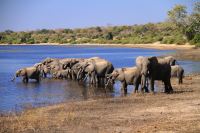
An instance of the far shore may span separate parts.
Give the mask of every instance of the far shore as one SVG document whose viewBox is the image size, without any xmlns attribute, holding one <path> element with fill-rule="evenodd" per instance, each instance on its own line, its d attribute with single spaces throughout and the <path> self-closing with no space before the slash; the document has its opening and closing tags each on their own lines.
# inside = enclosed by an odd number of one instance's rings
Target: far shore
<svg viewBox="0 0 200 133">
<path fill-rule="evenodd" d="M 179 60 L 187 60 L 200 61 L 200 48 L 198 48 L 193 45 L 187 44 L 183 45 L 171 44 L 162 44 L 158 43 L 146 44 L 91 44 L 87 43 L 83 44 L 67 44 L 49 43 L 41 43 L 39 44 L 0 44 L 0 46 L 29 46 L 27 45 L 33 46 L 31 45 L 38 46 L 73 46 L 90 47 L 102 47 L 100 46 L 107 47 L 112 47 L 129 48 L 142 48 L 149 49 L 166 50 L 175 50 L 176 52 L 171 55 L 174 56 Z"/>
<path fill-rule="evenodd" d="M 26 45 L 50 45 L 54 46 L 52 45 L 61 46 L 99 46 L 116 47 L 120 47 L 137 48 L 146 48 L 151 49 L 168 50 L 181 50 L 194 49 L 195 47 L 194 45 L 186 44 L 182 45 L 172 44 L 162 44 L 158 43 L 144 44 L 92 44 L 88 43 L 82 44 L 66 44 L 50 43 L 41 43 L 37 44 L 0 44 L 1 45 L 17 45 L 21 46 Z"/>
</svg>

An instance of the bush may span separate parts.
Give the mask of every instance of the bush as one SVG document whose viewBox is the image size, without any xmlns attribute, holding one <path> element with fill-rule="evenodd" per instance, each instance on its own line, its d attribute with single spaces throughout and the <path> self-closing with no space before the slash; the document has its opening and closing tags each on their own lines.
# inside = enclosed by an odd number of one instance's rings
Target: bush
<svg viewBox="0 0 200 133">
<path fill-rule="evenodd" d="M 192 44 L 197 45 L 195 46 L 200 47 L 200 34 L 196 34 L 193 39 L 192 42 Z"/>
</svg>

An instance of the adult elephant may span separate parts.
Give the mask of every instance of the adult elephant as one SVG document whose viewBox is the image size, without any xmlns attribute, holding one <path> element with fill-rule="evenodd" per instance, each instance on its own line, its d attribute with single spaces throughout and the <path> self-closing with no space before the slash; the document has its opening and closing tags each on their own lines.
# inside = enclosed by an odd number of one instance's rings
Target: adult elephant
<svg viewBox="0 0 200 133">
<path fill-rule="evenodd" d="M 85 61 L 78 63 L 77 67 L 79 68 L 79 73 L 78 71 L 77 78 L 78 80 L 83 79 L 85 75 L 89 76 L 89 83 L 99 85 L 104 85 L 105 81 L 105 75 L 112 73 L 112 72 L 114 69 L 114 68 L 111 62 L 108 61 L 104 59 L 97 57 L 94 57 L 90 58 L 85 60 Z"/>
<path fill-rule="evenodd" d="M 171 56 L 167 56 L 165 57 L 159 57 L 157 58 L 159 63 L 164 64 L 170 64 L 168 65 L 172 66 L 176 65 L 177 59 L 176 61 L 175 57 Z"/>
<path fill-rule="evenodd" d="M 124 90 L 125 93 L 127 93 L 127 86 L 130 85 L 134 85 L 135 87 L 135 92 L 138 92 L 138 88 L 141 82 L 141 74 L 139 69 L 137 68 L 139 67 L 129 67 L 125 68 L 122 68 L 116 69 L 110 74 L 108 74 L 108 79 L 109 79 L 106 85 L 107 88 L 108 84 L 113 84 L 115 80 L 117 80 L 121 82 L 121 90 Z"/>
<path fill-rule="evenodd" d="M 142 76 L 141 81 L 141 87 L 144 88 L 145 88 L 147 79 L 148 77 L 150 81 L 150 88 L 153 93 L 154 91 L 154 81 L 157 80 L 163 81 L 165 86 L 165 92 L 167 93 L 171 93 L 173 92 L 173 88 L 172 88 L 170 79 L 171 77 L 171 68 L 170 64 L 159 62 L 158 61 L 157 57 L 144 57 L 140 56 L 136 58 L 136 64 L 140 70 Z"/>
<path fill-rule="evenodd" d="M 53 78 L 60 79 L 71 79 L 71 70 L 72 69 L 68 68 L 64 70 L 60 70 L 58 71 L 53 73 Z"/>
<path fill-rule="evenodd" d="M 48 74 L 52 75 L 54 73 L 60 70 L 63 70 L 63 65 L 60 61 L 60 59 L 56 58 L 47 58 L 40 63 L 42 64 L 41 69 L 43 70 L 43 74 L 45 78 L 47 75 Z"/>
<path fill-rule="evenodd" d="M 62 59 L 56 58 L 47 58 L 42 61 L 42 62 L 44 65 L 53 64 L 51 63 L 55 64 L 59 64 L 63 65 L 63 67 L 65 70 L 68 66 L 70 68 L 77 63 L 84 60 L 84 58 L 60 58 Z"/>
<path fill-rule="evenodd" d="M 183 82 L 184 73 L 184 69 L 179 65 L 174 65 L 176 66 L 171 66 L 171 77 L 177 77 L 178 79 L 178 84 L 182 84 Z"/>
<path fill-rule="evenodd" d="M 76 64 L 85 60 L 84 58 L 67 58 L 63 59 L 60 59 L 59 62 L 63 65 L 63 69 L 70 68 L 70 69 Z"/>
<path fill-rule="evenodd" d="M 23 77 L 23 80 L 21 80 L 25 83 L 28 83 L 29 79 L 35 79 L 38 83 L 40 80 L 40 70 L 36 69 L 38 68 L 36 67 L 32 66 L 34 67 L 28 67 L 17 70 L 15 75 L 13 79 L 11 80 L 14 81 L 16 77 Z"/>
</svg>

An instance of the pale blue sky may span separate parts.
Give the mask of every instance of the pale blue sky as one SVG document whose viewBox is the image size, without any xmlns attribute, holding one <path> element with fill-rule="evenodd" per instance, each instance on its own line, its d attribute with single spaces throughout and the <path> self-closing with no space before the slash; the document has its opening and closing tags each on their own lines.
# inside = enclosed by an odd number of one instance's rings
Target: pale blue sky
<svg viewBox="0 0 200 133">
<path fill-rule="evenodd" d="M 3 31 L 9 29 L 16 31 L 41 29 L 45 28 L 49 29 L 68 28 L 82 28 L 94 26 L 120 25 L 125 25 L 142 24 L 150 22 L 160 22 L 166 20 L 167 16 L 167 11 L 171 9 L 175 4 L 182 4 L 187 6 L 191 10 L 194 1 L 198 0 L 0 0 L 0 31 Z"/>
</svg>

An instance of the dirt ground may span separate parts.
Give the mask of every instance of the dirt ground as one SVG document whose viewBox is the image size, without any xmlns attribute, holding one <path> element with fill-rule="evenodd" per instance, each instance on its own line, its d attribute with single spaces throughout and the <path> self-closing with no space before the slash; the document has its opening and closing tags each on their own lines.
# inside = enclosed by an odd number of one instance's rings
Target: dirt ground
<svg viewBox="0 0 200 133">
<path fill-rule="evenodd" d="M 181 86 L 177 84 L 177 79 L 172 79 L 172 85 L 174 89 L 174 94 L 157 93 L 155 94 L 148 93 L 142 94 L 140 93 L 122 97 L 114 98 L 107 98 L 95 100 L 77 101 L 60 104 L 32 109 L 29 109 L 19 114 L 0 115 L 0 132 L 4 133 L 9 132 L 17 133 L 20 132 L 58 132 L 97 133 L 113 133 L 152 132 L 178 132 L 182 133 L 187 132 L 193 132 L 200 133 L 200 127 L 200 74 L 194 74 L 192 75 L 186 75 Z M 187 49 L 183 50 L 181 49 L 174 55 L 179 59 L 187 59 L 200 61 L 200 49 Z M 161 87 L 163 87 L 161 83 Z"/>
<path fill-rule="evenodd" d="M 0 132 L 50 132 L 62 132 L 93 133 L 98 132 L 102 133 L 141 132 L 189 132 L 200 132 L 200 85 L 199 87 L 200 79 L 200 74 L 189 75 L 184 78 L 184 85 L 177 85 L 177 80 L 173 78 L 172 83 L 175 92 L 171 94 L 158 93 L 154 94 L 132 94 L 128 96 L 116 98 L 108 98 L 96 100 L 90 100 L 78 102 L 73 102 L 44 107 L 28 110 L 20 114 L 11 114 L 7 116 L 2 115 L 0 118 Z"/>
</svg>

